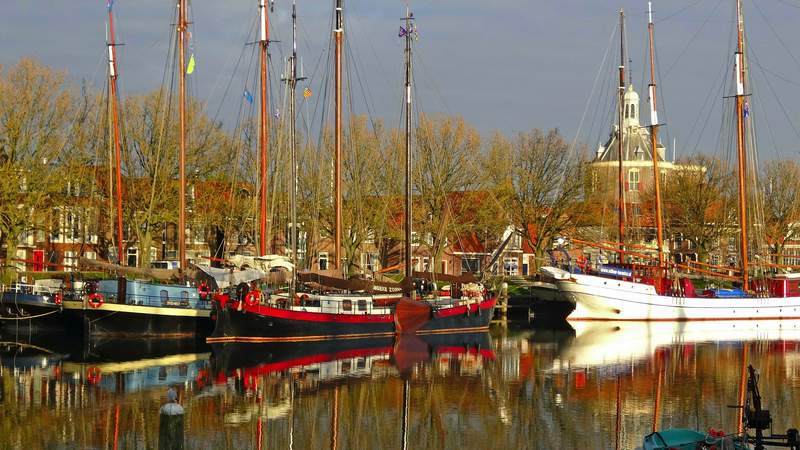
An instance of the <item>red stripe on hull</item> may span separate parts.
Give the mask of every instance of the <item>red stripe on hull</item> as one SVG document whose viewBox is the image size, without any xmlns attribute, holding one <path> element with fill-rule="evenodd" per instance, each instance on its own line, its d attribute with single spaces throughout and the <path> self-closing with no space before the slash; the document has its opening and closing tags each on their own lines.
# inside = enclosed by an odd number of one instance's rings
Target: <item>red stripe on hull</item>
<svg viewBox="0 0 800 450">
<path fill-rule="evenodd" d="M 467 313 L 467 306 L 459 306 L 457 307 L 444 308 L 436 311 L 436 317 L 442 318 L 462 314 L 462 315 Z M 479 309 L 485 310 L 486 309 L 490 309 L 494 307 L 497 298 L 489 298 L 491 299 L 485 300 L 478 304 L 469 305 L 470 313 L 478 313 Z"/>
</svg>

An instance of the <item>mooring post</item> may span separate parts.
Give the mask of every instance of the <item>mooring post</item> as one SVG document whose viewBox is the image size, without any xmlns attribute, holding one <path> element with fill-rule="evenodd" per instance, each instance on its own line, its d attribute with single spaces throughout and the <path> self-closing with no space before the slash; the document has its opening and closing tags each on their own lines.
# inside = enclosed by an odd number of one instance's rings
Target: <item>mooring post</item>
<svg viewBox="0 0 800 450">
<path fill-rule="evenodd" d="M 170 388 L 167 392 L 167 402 L 160 408 L 159 437 L 159 450 L 183 450 L 184 446 L 184 409 L 178 402 L 178 396 L 175 388 Z"/>
</svg>

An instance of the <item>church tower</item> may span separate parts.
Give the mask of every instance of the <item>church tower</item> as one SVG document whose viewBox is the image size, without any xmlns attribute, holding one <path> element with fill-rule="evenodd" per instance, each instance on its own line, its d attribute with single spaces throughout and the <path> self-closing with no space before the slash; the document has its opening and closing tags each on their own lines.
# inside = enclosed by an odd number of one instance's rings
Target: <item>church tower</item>
<svg viewBox="0 0 800 450">
<path fill-rule="evenodd" d="M 632 84 L 629 84 L 623 97 L 624 103 L 624 107 L 623 112 L 624 116 L 623 123 L 624 133 L 629 134 L 632 127 L 640 127 L 639 117 L 640 111 L 639 105 L 640 101 L 640 98 L 638 94 L 634 89 Z"/>
</svg>

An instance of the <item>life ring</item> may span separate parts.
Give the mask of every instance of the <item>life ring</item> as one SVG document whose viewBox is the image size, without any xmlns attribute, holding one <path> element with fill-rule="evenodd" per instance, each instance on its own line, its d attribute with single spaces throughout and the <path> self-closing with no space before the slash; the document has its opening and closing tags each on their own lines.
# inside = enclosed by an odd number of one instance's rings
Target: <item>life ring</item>
<svg viewBox="0 0 800 450">
<path fill-rule="evenodd" d="M 309 295 L 307 294 L 296 294 L 295 297 L 293 304 L 296 306 L 305 305 L 305 304 L 309 299 Z"/>
<path fill-rule="evenodd" d="M 92 308 L 96 309 L 102 306 L 104 302 L 104 298 L 102 294 L 95 292 L 90 294 L 89 294 L 87 298 L 87 302 Z"/>
<path fill-rule="evenodd" d="M 257 305 L 260 303 L 261 295 L 260 291 L 258 290 L 251 290 L 246 294 L 245 298 L 245 302 L 248 306 L 252 307 Z"/>
<path fill-rule="evenodd" d="M 61 305 L 63 301 L 63 295 L 61 291 L 57 291 L 54 295 L 54 303 L 57 305 Z"/>
<path fill-rule="evenodd" d="M 200 299 L 205 300 L 209 299 L 210 289 L 208 285 L 204 280 L 198 287 L 198 291 Z"/>
<path fill-rule="evenodd" d="M 99 383 L 102 377 L 100 369 L 97 367 L 91 367 L 87 369 L 86 375 L 86 379 L 88 383 L 94 385 Z"/>
</svg>

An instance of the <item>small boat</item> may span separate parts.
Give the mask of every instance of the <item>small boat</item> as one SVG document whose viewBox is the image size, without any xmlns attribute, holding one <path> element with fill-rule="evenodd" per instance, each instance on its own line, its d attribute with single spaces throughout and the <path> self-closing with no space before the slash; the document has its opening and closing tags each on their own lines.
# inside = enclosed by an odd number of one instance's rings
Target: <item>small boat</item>
<svg viewBox="0 0 800 450">
<path fill-rule="evenodd" d="M 727 434 L 723 431 L 711 428 L 706 433 L 690 429 L 672 429 L 654 432 L 644 437 L 643 450 L 692 450 L 701 449 L 705 450 L 718 449 L 743 450 L 752 448 L 748 444 L 753 444 L 757 450 L 762 450 L 767 447 L 781 447 L 796 450 L 800 449 L 800 434 L 797 429 L 791 428 L 787 430 L 785 434 L 771 434 L 767 437 L 764 432 L 772 427 L 772 420 L 770 411 L 762 408 L 760 395 L 758 387 L 758 377 L 752 365 L 747 368 L 748 373 L 746 397 L 740 424 L 744 433 L 732 434 Z M 752 430 L 756 434 L 752 436 L 748 432 Z"/>
<path fill-rule="evenodd" d="M 16 283 L 0 288 L 0 326 L 10 329 L 18 327 L 33 328 L 58 326 L 60 322 L 60 313 L 62 309 L 63 296 L 59 288 L 61 280 L 55 279 L 51 280 L 36 280 L 34 284 Z"/>
</svg>

